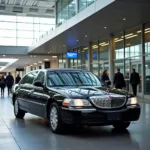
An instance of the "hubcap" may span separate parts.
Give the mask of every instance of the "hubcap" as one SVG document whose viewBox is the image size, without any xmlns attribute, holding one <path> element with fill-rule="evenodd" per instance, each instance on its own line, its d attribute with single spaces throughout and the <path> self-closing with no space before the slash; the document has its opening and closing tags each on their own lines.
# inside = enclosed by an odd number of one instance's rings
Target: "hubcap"
<svg viewBox="0 0 150 150">
<path fill-rule="evenodd" d="M 19 108 L 17 100 L 15 102 L 15 110 L 14 108 L 15 111 L 16 116 L 18 113 L 18 108 Z"/>
<path fill-rule="evenodd" d="M 51 126 L 53 130 L 56 130 L 58 123 L 58 113 L 56 108 L 54 107 L 53 106 L 50 112 L 50 118 Z"/>
</svg>

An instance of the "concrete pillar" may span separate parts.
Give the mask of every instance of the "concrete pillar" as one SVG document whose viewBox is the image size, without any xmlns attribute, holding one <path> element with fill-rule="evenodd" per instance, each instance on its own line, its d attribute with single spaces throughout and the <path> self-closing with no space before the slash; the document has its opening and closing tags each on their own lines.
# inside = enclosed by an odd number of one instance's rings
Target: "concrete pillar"
<svg viewBox="0 0 150 150">
<path fill-rule="evenodd" d="M 108 56 L 109 60 L 109 77 L 111 82 L 113 83 L 114 75 L 115 72 L 114 67 L 115 69 L 114 64 L 114 60 L 115 46 L 114 37 L 112 36 L 110 36 L 109 45 L 109 58 Z"/>
<path fill-rule="evenodd" d="M 92 42 L 89 42 L 88 49 L 88 70 L 91 71 L 92 71 Z"/>
</svg>

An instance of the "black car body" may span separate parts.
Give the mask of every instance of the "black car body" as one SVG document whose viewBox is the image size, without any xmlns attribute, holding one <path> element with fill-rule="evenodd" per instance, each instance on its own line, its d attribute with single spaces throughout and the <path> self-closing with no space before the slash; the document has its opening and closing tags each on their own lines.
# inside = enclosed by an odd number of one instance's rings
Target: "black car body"
<svg viewBox="0 0 150 150">
<path fill-rule="evenodd" d="M 136 97 L 123 90 L 119 90 L 114 88 L 109 88 L 98 79 L 95 75 L 90 72 L 84 70 L 76 69 L 47 69 L 41 70 L 32 71 L 25 75 L 18 85 L 17 85 L 13 91 L 12 103 L 14 106 L 14 113 L 17 118 L 23 118 L 26 112 L 46 118 L 50 119 L 50 125 L 53 132 L 60 132 L 64 128 L 66 124 L 81 125 L 87 125 L 91 126 L 96 125 L 112 125 L 116 128 L 127 128 L 130 124 L 131 121 L 135 121 L 139 119 L 140 113 L 140 107 L 137 101 Z"/>
</svg>

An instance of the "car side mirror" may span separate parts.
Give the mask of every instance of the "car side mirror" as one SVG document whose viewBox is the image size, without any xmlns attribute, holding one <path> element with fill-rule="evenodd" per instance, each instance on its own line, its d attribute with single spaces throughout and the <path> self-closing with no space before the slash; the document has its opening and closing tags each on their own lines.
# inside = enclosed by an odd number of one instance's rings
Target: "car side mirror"
<svg viewBox="0 0 150 150">
<path fill-rule="evenodd" d="M 35 81 L 33 85 L 37 87 L 42 87 L 43 88 L 44 87 L 41 81 Z"/>
</svg>

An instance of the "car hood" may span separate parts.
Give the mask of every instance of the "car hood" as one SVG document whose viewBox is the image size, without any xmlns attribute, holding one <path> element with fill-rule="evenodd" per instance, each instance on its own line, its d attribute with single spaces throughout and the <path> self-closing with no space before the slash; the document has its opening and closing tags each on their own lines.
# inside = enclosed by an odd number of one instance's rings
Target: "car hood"
<svg viewBox="0 0 150 150">
<path fill-rule="evenodd" d="M 96 87 L 80 87 L 76 88 L 72 87 L 73 88 L 69 87 L 59 87 L 54 89 L 56 90 L 54 91 L 58 91 L 56 92 L 66 97 L 71 98 L 83 98 L 87 99 L 92 96 L 109 95 L 116 95 L 114 96 L 119 95 L 117 96 L 122 95 L 126 96 L 128 93 L 127 91 L 115 89 L 116 88 L 112 88 Z"/>
</svg>

